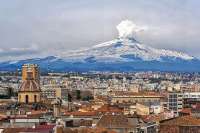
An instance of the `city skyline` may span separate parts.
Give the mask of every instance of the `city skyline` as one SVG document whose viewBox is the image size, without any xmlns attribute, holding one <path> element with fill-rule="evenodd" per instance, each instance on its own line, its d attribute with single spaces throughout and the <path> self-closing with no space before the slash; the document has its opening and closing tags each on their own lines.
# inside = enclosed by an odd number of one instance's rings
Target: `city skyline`
<svg viewBox="0 0 200 133">
<path fill-rule="evenodd" d="M 101 0 L 97 1 L 91 0 L 0 0 L 0 114 L 0 133 L 94 133 L 187 133 L 200 132 L 200 38 L 199 39 L 200 31 L 200 1 L 196 0 Z"/>
<path fill-rule="evenodd" d="M 28 1 L 30 2 L 16 0 L 11 2 L 7 1 L 1 1 L 0 9 L 2 10 L 0 17 L 1 25 L 0 37 L 1 41 L 0 55 L 1 55 L 0 61 L 20 59 L 26 57 L 26 58 L 35 57 L 42 57 L 52 55 L 59 55 L 59 53 L 65 52 L 77 49 L 86 48 L 107 41 L 114 39 L 118 37 L 118 32 L 116 28 L 117 25 L 124 20 L 130 20 L 135 24 L 146 28 L 146 30 L 135 35 L 136 39 L 143 43 L 154 47 L 180 51 L 199 58 L 200 56 L 198 52 L 200 48 L 199 44 L 200 40 L 198 36 L 200 27 L 198 10 L 199 1 L 195 0 L 183 0 L 169 1 L 165 0 L 159 1 L 153 0 L 147 1 L 135 0 L 133 1 L 127 0 L 123 2 L 119 1 L 104 1 L 106 0 L 95 2 L 90 0 L 82 1 L 56 1 L 52 2 L 46 1 Z"/>
</svg>

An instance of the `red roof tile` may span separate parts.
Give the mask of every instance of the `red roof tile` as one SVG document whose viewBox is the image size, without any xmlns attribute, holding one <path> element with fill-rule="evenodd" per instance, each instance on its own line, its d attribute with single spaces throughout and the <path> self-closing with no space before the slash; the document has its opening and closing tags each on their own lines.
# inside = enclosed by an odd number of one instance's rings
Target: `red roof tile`
<svg viewBox="0 0 200 133">
<path fill-rule="evenodd" d="M 200 124 L 200 119 L 195 118 L 191 116 L 181 116 L 183 117 L 172 118 L 174 119 L 165 120 L 161 122 L 161 125 L 166 125 L 171 126 L 169 125 L 177 126 L 190 125 L 194 125 L 199 126 Z"/>
</svg>

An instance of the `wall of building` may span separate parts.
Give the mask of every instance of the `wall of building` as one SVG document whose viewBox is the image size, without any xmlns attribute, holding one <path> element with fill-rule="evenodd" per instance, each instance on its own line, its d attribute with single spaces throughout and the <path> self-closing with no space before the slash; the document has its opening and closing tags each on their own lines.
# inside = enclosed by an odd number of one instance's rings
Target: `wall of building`
<svg viewBox="0 0 200 133">
<path fill-rule="evenodd" d="M 176 126 L 169 125 L 171 126 L 167 125 L 160 125 L 160 129 L 159 133 L 179 133 L 179 128 Z"/>
<path fill-rule="evenodd" d="M 28 95 L 28 103 L 31 103 L 40 102 L 41 100 L 40 92 L 19 92 L 18 97 L 19 104 L 20 103 L 26 103 L 26 95 Z M 35 95 L 36 97 L 36 102 L 35 99 Z"/>
<path fill-rule="evenodd" d="M 160 98 L 156 97 L 147 97 L 143 96 L 139 97 L 119 97 L 116 96 L 112 97 L 112 98 L 111 102 L 114 103 L 118 103 L 129 102 L 133 103 L 142 102 L 160 102 Z"/>
<path fill-rule="evenodd" d="M 136 105 L 136 111 L 138 115 L 149 115 L 150 113 L 150 111 L 149 107 L 138 103 Z"/>
<path fill-rule="evenodd" d="M 32 74 L 32 78 L 37 81 L 39 82 L 39 76 L 40 78 L 39 73 L 39 67 L 37 65 L 33 64 L 26 64 L 22 66 L 22 79 L 23 81 L 27 80 L 28 74 L 26 73 L 31 72 Z"/>
</svg>

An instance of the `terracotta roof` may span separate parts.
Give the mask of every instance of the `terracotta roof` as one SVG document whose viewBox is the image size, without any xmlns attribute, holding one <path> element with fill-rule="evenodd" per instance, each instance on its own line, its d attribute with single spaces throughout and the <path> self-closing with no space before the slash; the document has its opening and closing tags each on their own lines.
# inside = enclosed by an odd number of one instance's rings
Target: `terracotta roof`
<svg viewBox="0 0 200 133">
<path fill-rule="evenodd" d="M 117 133 L 114 131 L 102 128 L 93 128 L 95 129 L 89 128 L 84 128 L 82 129 L 81 130 L 80 128 L 79 133 L 83 133 L 85 130 L 85 133 Z"/>
<path fill-rule="evenodd" d="M 27 80 L 23 81 L 19 88 L 19 92 L 40 92 L 41 90 L 39 84 L 34 80 Z"/>
<path fill-rule="evenodd" d="M 161 121 L 161 125 L 166 125 L 171 126 L 169 125 L 177 126 L 192 125 L 194 125 L 199 126 L 200 124 L 200 119 L 195 118 L 191 116 L 181 116 L 183 117 L 179 117 L 167 120 Z"/>
<path fill-rule="evenodd" d="M 3 132 L 4 133 L 18 133 L 25 132 L 29 133 L 27 132 L 34 133 L 32 132 L 37 133 L 35 132 L 40 133 L 48 133 L 52 131 L 54 130 L 52 129 L 56 126 L 54 125 L 39 125 L 34 128 L 5 128 Z"/>
<path fill-rule="evenodd" d="M 129 122 L 127 117 L 124 115 L 123 115 L 107 114 L 105 115 L 103 115 L 97 124 L 97 127 L 112 128 L 128 128 L 132 127 Z"/>
<path fill-rule="evenodd" d="M 85 128 L 81 128 L 75 129 L 65 128 L 63 129 L 63 133 L 118 133 L 112 130 L 110 130 L 103 128 L 96 128 L 98 127 L 92 128 L 87 128 L 83 127 Z"/>
<path fill-rule="evenodd" d="M 183 108 L 180 112 L 180 113 L 191 114 L 191 108 Z"/>
<path fill-rule="evenodd" d="M 0 120 L 2 120 L 7 119 L 7 115 L 1 114 L 0 115 Z"/>
<path fill-rule="evenodd" d="M 44 114 L 48 112 L 47 110 L 31 110 L 31 115 L 42 114 Z"/>
<path fill-rule="evenodd" d="M 146 96 L 149 97 L 147 96 L 154 97 L 164 97 L 158 93 L 154 92 L 130 92 L 120 91 L 116 91 L 115 93 L 114 91 L 114 96 L 142 96 L 142 97 Z"/>
<path fill-rule="evenodd" d="M 39 125 L 34 128 L 29 128 L 25 131 L 27 132 L 31 132 L 31 133 L 35 132 L 39 133 L 37 132 L 43 133 L 47 133 L 52 132 L 54 127 L 56 126 L 54 125 Z"/>
<path fill-rule="evenodd" d="M 123 112 L 123 110 L 118 108 L 118 107 L 111 106 L 107 105 L 104 105 L 96 111 L 103 113 L 109 112 L 114 113 L 118 113 Z"/>
<path fill-rule="evenodd" d="M 25 131 L 25 128 L 7 128 L 3 130 L 3 133 L 19 133 Z"/>
<path fill-rule="evenodd" d="M 167 119 L 167 116 L 163 113 L 159 114 L 151 114 L 153 115 L 140 116 L 143 120 L 145 122 L 153 122 L 151 121 L 155 122 L 159 122 Z M 168 119 L 169 119 L 169 118 L 168 117 Z"/>
<path fill-rule="evenodd" d="M 94 112 L 84 112 L 76 111 L 74 112 L 65 112 L 65 115 L 69 115 L 78 116 L 96 116 L 97 114 L 97 112 L 92 111 Z"/>
</svg>

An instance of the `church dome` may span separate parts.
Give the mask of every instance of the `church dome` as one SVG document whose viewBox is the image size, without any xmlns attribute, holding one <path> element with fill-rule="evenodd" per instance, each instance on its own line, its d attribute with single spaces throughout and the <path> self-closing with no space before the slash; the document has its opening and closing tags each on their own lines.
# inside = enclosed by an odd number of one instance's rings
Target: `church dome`
<svg viewBox="0 0 200 133">
<path fill-rule="evenodd" d="M 25 80 L 25 82 L 24 80 L 20 86 L 19 91 L 20 92 L 40 92 L 41 90 L 39 84 L 34 80 Z"/>
</svg>

